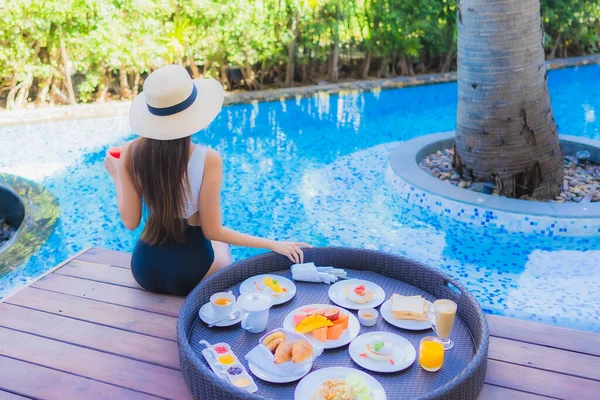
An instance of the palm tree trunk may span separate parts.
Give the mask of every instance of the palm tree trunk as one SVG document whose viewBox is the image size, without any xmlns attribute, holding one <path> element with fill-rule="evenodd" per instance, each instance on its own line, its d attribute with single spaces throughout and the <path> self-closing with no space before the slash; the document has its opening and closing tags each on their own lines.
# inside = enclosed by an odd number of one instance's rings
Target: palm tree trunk
<svg viewBox="0 0 600 400">
<path fill-rule="evenodd" d="M 339 46 L 339 32 L 340 10 L 340 5 L 336 3 L 336 18 L 335 25 L 331 28 L 332 30 L 333 41 L 330 53 L 329 67 L 329 82 L 338 82 L 339 78 L 339 55 L 340 51 Z"/>
<path fill-rule="evenodd" d="M 463 175 L 476 180 L 495 182 L 498 192 L 504 195 L 517 198 L 525 195 L 537 199 L 550 199 L 559 194 L 563 178 L 563 157 L 549 96 L 542 38 L 539 0 L 504 0 L 491 2 L 487 0 L 460 0 L 458 10 L 458 106 L 456 132 L 456 150 L 455 166 Z"/>
<path fill-rule="evenodd" d="M 296 10 L 292 25 L 291 31 L 292 37 L 291 41 L 288 47 L 288 62 L 286 68 L 285 84 L 283 85 L 286 87 L 291 87 L 293 86 L 295 71 L 296 47 L 297 40 L 298 34 L 298 27 L 300 15 Z"/>
<path fill-rule="evenodd" d="M 140 79 L 141 79 L 140 72 L 138 71 L 136 71 L 134 79 L 132 89 L 134 98 L 137 95 L 139 91 Z"/>
<path fill-rule="evenodd" d="M 49 76 L 42 80 L 40 84 L 39 85 L 39 89 L 38 93 L 36 97 L 35 104 L 37 107 L 45 105 L 47 101 L 48 94 L 50 89 L 50 85 L 53 79 L 53 75 L 49 75 Z"/>
<path fill-rule="evenodd" d="M 188 56 L 188 63 L 192 72 L 192 78 L 195 79 L 199 79 L 201 76 L 199 69 L 196 64 L 195 59 L 192 55 Z"/>
<path fill-rule="evenodd" d="M 129 85 L 127 72 L 126 67 L 124 63 L 122 63 L 120 68 L 119 71 L 119 83 L 121 99 L 127 99 L 131 97 L 132 92 Z"/>
<path fill-rule="evenodd" d="M 29 91 L 32 85 L 33 81 L 33 72 L 29 72 L 24 82 L 22 82 L 22 85 L 15 98 L 15 108 L 21 108 L 26 105 L 28 101 Z"/>
<path fill-rule="evenodd" d="M 67 89 L 68 95 L 68 100 L 70 104 L 76 104 L 76 100 L 73 86 L 71 76 L 70 63 L 68 54 L 63 37 L 61 32 L 60 37 L 60 48 L 62 61 L 64 69 L 65 83 Z"/>
<path fill-rule="evenodd" d="M 367 50 L 365 56 L 364 62 L 362 66 L 361 76 L 362 80 L 368 78 L 369 70 L 370 70 L 371 62 L 372 55 L 370 50 Z"/>
</svg>

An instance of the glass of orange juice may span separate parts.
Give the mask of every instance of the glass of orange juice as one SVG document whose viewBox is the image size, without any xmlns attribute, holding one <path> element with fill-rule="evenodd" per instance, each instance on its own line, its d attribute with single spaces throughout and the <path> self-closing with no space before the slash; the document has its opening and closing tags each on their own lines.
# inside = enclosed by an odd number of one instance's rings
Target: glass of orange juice
<svg viewBox="0 0 600 400">
<path fill-rule="evenodd" d="M 442 367 L 444 359 L 444 345 L 442 340 L 433 336 L 426 336 L 420 340 L 419 363 L 423 369 L 430 372 L 436 372 Z"/>
</svg>

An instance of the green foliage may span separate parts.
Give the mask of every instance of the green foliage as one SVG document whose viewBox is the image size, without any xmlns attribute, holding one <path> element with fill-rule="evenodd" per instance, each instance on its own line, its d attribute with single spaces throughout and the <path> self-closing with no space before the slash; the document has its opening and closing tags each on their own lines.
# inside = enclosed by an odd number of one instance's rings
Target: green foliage
<svg viewBox="0 0 600 400">
<path fill-rule="evenodd" d="M 131 98 L 140 90 L 144 77 L 153 70 L 168 63 L 176 63 L 187 67 L 195 77 L 207 76 L 219 79 L 228 89 L 284 86 L 286 70 L 294 76 L 287 84 L 308 84 L 328 79 L 356 79 L 369 76 L 378 77 L 450 70 L 454 64 L 456 53 L 456 0 L 97 0 L 0 0 L 0 106 L 10 108 L 68 102 L 70 88 L 80 102 L 101 101 L 110 98 Z M 552 58 L 598 52 L 600 25 L 600 0 L 542 0 L 542 15 L 545 27 L 547 52 Z M 72 88 L 66 77 L 72 75 Z"/>
<path fill-rule="evenodd" d="M 550 56 L 563 56 L 585 54 L 598 52 L 600 40 L 600 0 L 541 0 L 542 18 L 546 35 L 546 47 L 550 52 Z"/>
</svg>

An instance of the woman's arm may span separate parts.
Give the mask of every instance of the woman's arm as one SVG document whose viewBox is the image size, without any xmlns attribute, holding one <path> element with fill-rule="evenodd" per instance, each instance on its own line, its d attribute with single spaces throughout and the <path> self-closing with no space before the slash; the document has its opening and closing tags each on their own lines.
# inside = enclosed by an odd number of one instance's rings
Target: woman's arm
<svg viewBox="0 0 600 400">
<path fill-rule="evenodd" d="M 113 158 L 108 152 L 105 159 L 105 167 L 113 179 L 116 189 L 120 217 L 127 229 L 134 230 L 139 226 L 141 220 L 142 208 L 142 203 L 141 196 L 138 192 L 129 173 L 126 163 L 130 156 L 129 152 L 132 151 L 131 143 L 127 143 L 121 150 L 121 159 Z"/>
<path fill-rule="evenodd" d="M 299 246 L 310 247 L 310 245 L 300 242 L 280 242 L 240 233 L 234 230 L 223 227 L 221 219 L 220 201 L 222 181 L 222 160 L 220 155 L 216 151 L 209 149 L 206 156 L 202 185 L 199 196 L 199 208 L 200 224 L 207 239 L 219 241 L 238 246 L 261 248 L 265 248 L 286 256 L 292 261 L 296 263 L 303 262 L 303 253 Z"/>
</svg>

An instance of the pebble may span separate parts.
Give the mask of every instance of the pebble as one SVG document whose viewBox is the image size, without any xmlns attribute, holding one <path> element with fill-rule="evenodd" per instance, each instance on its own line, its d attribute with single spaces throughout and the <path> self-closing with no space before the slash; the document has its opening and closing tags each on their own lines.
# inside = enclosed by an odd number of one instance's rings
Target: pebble
<svg viewBox="0 0 600 400">
<path fill-rule="evenodd" d="M 0 217 L 0 247 L 6 242 L 11 239 L 11 238 L 14 234 L 16 230 L 16 229 L 7 222 L 5 218 Z"/>
<path fill-rule="evenodd" d="M 564 177 L 561 193 L 552 202 L 562 203 L 566 201 L 577 202 L 600 202 L 600 165 L 589 162 L 582 164 L 577 164 L 577 158 L 567 154 L 564 161 Z M 463 189 L 467 189 L 475 191 L 482 191 L 482 186 L 481 182 L 472 182 L 462 179 L 458 173 L 452 166 L 454 153 L 454 149 L 445 149 L 429 155 L 424 158 L 419 165 L 425 171 L 443 181 Z M 499 195 L 495 190 L 493 195 Z"/>
</svg>

